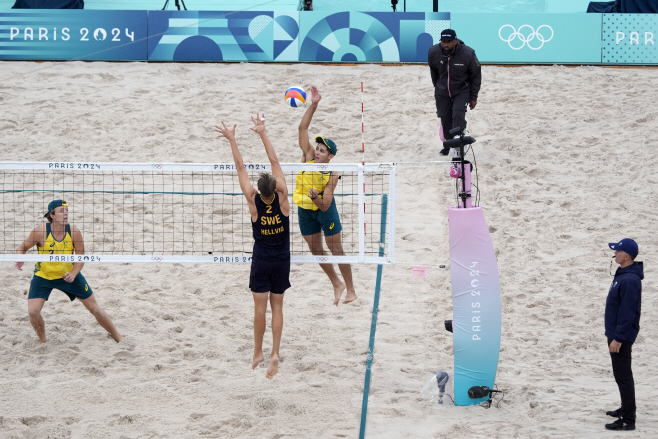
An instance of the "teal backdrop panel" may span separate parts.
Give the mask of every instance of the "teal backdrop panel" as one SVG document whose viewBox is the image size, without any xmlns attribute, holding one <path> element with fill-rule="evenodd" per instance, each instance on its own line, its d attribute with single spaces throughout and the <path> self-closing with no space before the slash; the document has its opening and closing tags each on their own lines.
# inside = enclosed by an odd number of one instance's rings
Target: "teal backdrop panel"
<svg viewBox="0 0 658 439">
<path fill-rule="evenodd" d="M 0 59 L 25 60 L 90 60 L 145 61 L 147 54 L 147 11 L 96 11 L 74 10 L 35 10 L 17 9 L 0 12 Z"/>
<path fill-rule="evenodd" d="M 473 14 L 453 13 L 451 17 L 451 23 L 459 38 L 475 50 L 480 61 L 486 63 L 584 63 L 589 64 L 601 62 L 601 34 L 602 14 L 586 14 L 582 13 L 564 14 L 551 14 L 547 13 L 535 14 L 520 13 L 516 14 Z"/>
<path fill-rule="evenodd" d="M 448 11 L 452 13 L 461 13 L 465 12 L 472 13 L 518 13 L 522 12 L 529 13 L 540 13 L 544 12 L 545 0 L 439 0 L 439 11 Z"/>
<path fill-rule="evenodd" d="M 545 5 L 544 12 L 551 13 L 586 13 L 589 4 L 591 0 L 545 0 Z"/>
<path fill-rule="evenodd" d="M 602 58 L 604 63 L 621 64 L 658 64 L 658 14 L 603 14 L 603 27 Z"/>
<path fill-rule="evenodd" d="M 309 62 L 427 62 L 427 53 L 430 47 L 440 41 L 440 32 L 444 29 L 450 27 L 450 13 L 404 13 L 346 12 L 335 13 L 313 12 L 300 12 L 299 61 Z"/>
<path fill-rule="evenodd" d="M 149 42 L 148 53 L 150 61 L 262 61 L 295 62 L 298 58 L 299 11 L 284 12 L 264 11 L 150 11 L 149 16 Z"/>
<path fill-rule="evenodd" d="M 359 12 L 365 11 L 368 12 L 393 12 L 391 0 L 313 0 L 313 10 L 317 12 L 338 12 L 342 11 Z M 406 11 L 404 10 L 405 0 L 399 0 L 397 7 L 397 12 L 433 12 L 433 0 L 406 0 Z M 447 8 L 445 11 L 449 11 Z"/>
</svg>

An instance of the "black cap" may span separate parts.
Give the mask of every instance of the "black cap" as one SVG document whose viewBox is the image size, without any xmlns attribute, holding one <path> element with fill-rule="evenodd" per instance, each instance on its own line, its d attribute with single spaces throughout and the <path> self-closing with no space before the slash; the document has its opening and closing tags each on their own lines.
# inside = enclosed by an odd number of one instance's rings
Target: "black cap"
<svg viewBox="0 0 658 439">
<path fill-rule="evenodd" d="M 441 32 L 441 40 L 450 41 L 456 39 L 456 33 L 454 30 L 450 29 L 446 29 Z"/>
<path fill-rule="evenodd" d="M 45 217 L 47 217 L 50 212 L 61 206 L 67 206 L 69 205 L 65 202 L 67 201 L 59 200 L 54 200 L 50 202 L 48 206 L 48 210 L 44 216 Z"/>
</svg>

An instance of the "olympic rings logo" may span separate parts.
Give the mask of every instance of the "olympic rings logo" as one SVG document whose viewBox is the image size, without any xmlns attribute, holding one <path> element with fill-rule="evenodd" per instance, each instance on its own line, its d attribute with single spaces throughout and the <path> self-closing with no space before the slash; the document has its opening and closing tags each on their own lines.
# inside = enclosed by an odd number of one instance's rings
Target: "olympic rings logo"
<svg viewBox="0 0 658 439">
<path fill-rule="evenodd" d="M 315 257 L 316 261 L 321 262 L 326 262 L 328 261 L 328 257 Z"/>
<path fill-rule="evenodd" d="M 163 164 L 153 164 L 151 165 L 153 169 L 161 169 L 163 168 Z"/>
<path fill-rule="evenodd" d="M 328 169 L 328 165 L 316 165 L 316 168 L 319 169 Z"/>
<path fill-rule="evenodd" d="M 531 25 L 521 25 L 517 31 L 514 26 L 505 23 L 499 30 L 499 36 L 502 41 L 507 42 L 510 48 L 514 50 L 519 50 L 526 46 L 532 50 L 538 50 L 542 48 L 546 42 L 548 42 L 554 38 L 554 30 L 548 25 L 542 25 L 538 27 L 536 31 Z M 507 27 L 511 28 L 512 31 L 507 38 L 503 38 L 502 31 Z M 534 47 L 531 43 L 535 38 L 542 44 L 533 43 Z M 517 43 L 512 43 L 517 38 L 521 43 L 520 47 Z M 550 31 L 550 37 L 548 37 L 548 31 Z M 527 28 L 528 32 L 523 30 Z M 543 32 L 542 28 L 546 28 Z M 527 32 L 527 36 L 523 34 Z"/>
<path fill-rule="evenodd" d="M 161 262 L 163 261 L 163 257 L 157 256 L 152 256 L 151 259 L 152 261 Z"/>
</svg>

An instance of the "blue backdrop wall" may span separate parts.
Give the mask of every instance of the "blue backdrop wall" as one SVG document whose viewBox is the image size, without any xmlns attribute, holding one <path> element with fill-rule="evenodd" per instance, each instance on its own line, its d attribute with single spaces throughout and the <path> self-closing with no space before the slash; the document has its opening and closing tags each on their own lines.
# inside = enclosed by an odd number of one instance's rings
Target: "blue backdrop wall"
<svg viewBox="0 0 658 439">
<path fill-rule="evenodd" d="M 495 13 L 485 14 L 412 12 L 403 13 L 383 12 L 219 11 L 136 11 L 44 10 L 9 10 L 0 13 L 0 59 L 51 60 L 102 60 L 296 62 L 426 62 L 428 48 L 438 43 L 441 30 L 451 26 L 469 46 L 474 48 L 482 63 L 658 64 L 658 15 L 608 14 Z"/>
</svg>

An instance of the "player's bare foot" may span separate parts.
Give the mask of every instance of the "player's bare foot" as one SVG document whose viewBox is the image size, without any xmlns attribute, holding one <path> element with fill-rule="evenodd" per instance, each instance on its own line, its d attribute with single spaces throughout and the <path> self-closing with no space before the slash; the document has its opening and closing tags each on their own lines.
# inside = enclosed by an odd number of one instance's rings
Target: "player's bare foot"
<svg viewBox="0 0 658 439">
<path fill-rule="evenodd" d="M 271 379 L 277 374 L 278 370 L 279 360 L 278 355 L 272 355 L 271 357 L 271 361 L 266 373 L 266 378 Z"/>
<path fill-rule="evenodd" d="M 264 356 L 262 352 L 260 354 L 256 354 L 255 352 L 252 363 L 252 370 L 254 370 L 260 363 L 264 361 Z"/>
<path fill-rule="evenodd" d="M 346 286 L 343 282 L 340 282 L 336 285 L 334 285 L 334 291 L 335 299 L 333 303 L 336 306 L 338 306 L 341 297 L 344 290 L 345 290 Z"/>
<path fill-rule="evenodd" d="M 345 300 L 344 299 L 343 304 L 351 303 L 357 299 L 357 296 L 354 289 L 349 289 L 347 292 L 347 294 Z"/>
</svg>

